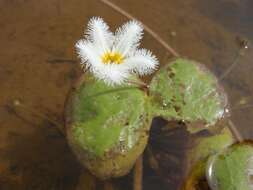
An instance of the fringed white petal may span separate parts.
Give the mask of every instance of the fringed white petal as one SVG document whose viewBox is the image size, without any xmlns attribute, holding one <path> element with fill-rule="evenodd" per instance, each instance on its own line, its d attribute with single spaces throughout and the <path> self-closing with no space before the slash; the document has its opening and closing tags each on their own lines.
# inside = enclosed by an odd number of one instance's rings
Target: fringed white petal
<svg viewBox="0 0 253 190">
<path fill-rule="evenodd" d="M 81 64 L 83 67 L 92 69 L 100 64 L 100 58 L 97 51 L 92 43 L 86 40 L 79 40 L 76 44 L 75 46 L 77 50 L 78 55 L 81 59 Z"/>
<path fill-rule="evenodd" d="M 100 52 L 101 53 L 108 51 L 111 47 L 113 42 L 114 36 L 109 30 L 109 26 L 104 22 L 102 18 L 98 17 L 95 17 L 91 18 L 88 24 L 87 30 L 85 35 L 87 40 L 91 41 Z"/>
<path fill-rule="evenodd" d="M 152 73 L 155 69 L 156 70 L 159 64 L 158 59 L 153 55 L 151 51 L 144 49 L 139 49 L 141 50 L 136 50 L 133 55 L 131 55 L 125 60 L 123 64 L 130 70 L 140 75 L 144 75 Z"/>
<path fill-rule="evenodd" d="M 119 65 L 113 64 L 110 64 L 106 65 L 101 65 L 93 70 L 93 73 L 96 77 L 97 78 L 104 81 L 107 84 L 111 86 L 118 85 L 120 85 L 124 83 L 127 78 L 129 78 L 129 72 L 124 68 L 126 67 L 122 67 Z"/>
<path fill-rule="evenodd" d="M 76 47 L 78 54 L 81 59 L 81 64 L 87 68 L 89 68 L 90 72 L 94 74 L 94 76 L 100 80 L 102 80 L 107 84 L 112 86 L 121 84 L 125 83 L 131 74 L 134 73 L 140 75 L 150 74 L 152 72 L 156 69 L 158 65 L 158 61 L 154 55 L 149 51 L 144 49 L 138 50 L 137 49 L 143 33 L 143 27 L 139 22 L 135 21 L 131 21 L 125 24 L 116 32 L 115 36 L 110 32 L 107 24 L 100 18 L 94 17 L 89 22 L 85 40 L 81 40 L 76 43 Z M 110 53 L 115 53 L 120 55 L 120 58 L 122 55 L 122 60 L 118 61 L 118 57 L 113 57 Z M 108 59 L 109 61 L 105 63 L 103 59 L 109 52 L 110 57 Z M 107 63 L 111 61 L 113 63 Z M 118 63 L 114 63 L 115 60 Z"/>
<path fill-rule="evenodd" d="M 142 24 L 136 21 L 129 21 L 121 27 L 116 31 L 115 40 L 115 44 L 114 42 L 113 49 L 114 51 L 118 51 L 124 55 L 124 56 L 129 53 L 133 51 L 139 46 L 139 42 L 142 38 L 143 33 L 143 29 Z"/>
</svg>

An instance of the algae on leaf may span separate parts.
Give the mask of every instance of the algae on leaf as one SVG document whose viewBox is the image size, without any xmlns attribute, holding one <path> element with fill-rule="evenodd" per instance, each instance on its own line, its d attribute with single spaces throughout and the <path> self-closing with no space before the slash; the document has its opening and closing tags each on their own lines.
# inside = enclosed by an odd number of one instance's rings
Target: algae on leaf
<svg viewBox="0 0 253 190">
<path fill-rule="evenodd" d="M 225 149 L 220 153 L 212 157 L 209 161 L 209 165 L 207 168 L 207 176 L 209 184 L 212 190 L 252 190 L 253 188 L 253 145 L 250 143 L 240 143 L 233 145 L 227 149 Z"/>
<path fill-rule="evenodd" d="M 73 92 L 68 101 L 66 110 L 67 124 L 67 137 L 72 148 L 81 162 L 83 164 L 96 176 L 103 179 L 111 177 L 115 177 L 125 175 L 131 168 L 134 165 L 135 161 L 143 151 L 147 142 L 148 135 L 147 131 L 149 130 L 151 119 L 149 109 L 148 96 L 141 90 L 135 87 L 131 86 L 111 87 L 106 85 L 104 82 L 95 80 L 93 77 L 87 76 L 83 84 Z"/>
<path fill-rule="evenodd" d="M 174 119 L 178 120 L 182 120 L 186 122 L 203 122 L 205 126 L 212 125 L 224 116 L 226 105 L 226 96 L 219 86 L 215 76 L 212 74 L 205 68 L 201 65 L 193 61 L 186 59 L 178 58 L 159 70 L 155 75 L 150 84 L 150 94 L 153 99 L 154 112 L 157 116 L 161 116 L 168 120 Z"/>
</svg>

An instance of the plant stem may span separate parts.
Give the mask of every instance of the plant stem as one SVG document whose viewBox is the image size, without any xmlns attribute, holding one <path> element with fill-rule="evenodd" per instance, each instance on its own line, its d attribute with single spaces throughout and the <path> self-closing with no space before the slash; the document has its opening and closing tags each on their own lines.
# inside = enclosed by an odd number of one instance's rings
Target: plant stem
<svg viewBox="0 0 253 190">
<path fill-rule="evenodd" d="M 152 150 L 151 149 L 150 145 L 147 145 L 146 150 L 148 158 L 148 162 L 151 168 L 157 173 L 160 173 L 158 172 L 159 170 L 159 164 L 157 160 L 153 154 Z"/>
<path fill-rule="evenodd" d="M 130 84 L 136 85 L 140 87 L 141 88 L 149 89 L 149 85 L 144 82 L 141 81 L 131 80 L 128 79 L 126 82 Z"/>
<path fill-rule="evenodd" d="M 246 50 L 249 49 L 248 41 L 246 40 L 238 39 L 240 44 L 239 43 L 240 47 L 240 48 L 237 54 L 236 54 L 234 59 L 231 65 L 229 65 L 229 66 L 218 79 L 220 80 L 218 81 L 221 81 L 226 78 L 239 63 L 242 56 L 244 56 Z"/>
<path fill-rule="evenodd" d="M 240 58 L 242 57 L 242 53 L 244 50 L 245 49 L 241 49 L 236 55 L 234 59 L 234 60 L 230 66 L 229 64 L 229 66 L 219 78 L 219 81 L 221 81 L 228 76 L 235 67 L 235 66 L 239 64 Z"/>
<path fill-rule="evenodd" d="M 249 104 L 245 105 L 237 106 L 231 108 L 232 111 L 237 110 L 246 109 L 253 108 L 253 104 Z"/>
<path fill-rule="evenodd" d="M 134 180 L 133 189 L 136 190 L 142 190 L 142 186 L 143 170 L 143 155 L 140 155 L 140 156 L 137 160 L 135 164 L 134 173 Z"/>
<path fill-rule="evenodd" d="M 20 112 L 25 112 L 29 114 L 31 114 L 40 118 L 48 121 L 57 127 L 58 130 L 64 135 L 65 135 L 64 126 L 64 124 L 59 122 L 54 119 L 53 119 L 42 113 L 32 109 L 33 108 L 30 108 L 25 105 L 18 100 L 14 100 L 12 104 L 7 106 L 17 114 L 19 115 Z"/>
<path fill-rule="evenodd" d="M 146 25 L 142 23 L 144 30 L 148 33 L 160 44 L 171 54 L 176 57 L 179 57 L 179 54 L 170 46 L 155 32 L 149 27 Z M 132 15 L 126 11 L 115 4 L 108 0 L 100 0 L 100 1 L 114 10 L 121 14 L 129 19 L 139 20 Z"/>
<path fill-rule="evenodd" d="M 78 181 L 75 187 L 75 190 L 83 190 L 85 189 L 92 190 L 96 189 L 96 183 L 97 181 L 95 177 L 91 174 L 85 170 L 82 169 L 80 174 L 79 177 Z"/>
<path fill-rule="evenodd" d="M 236 139 L 238 142 L 243 142 L 243 137 L 242 136 L 239 132 L 234 124 L 230 119 L 228 122 L 230 131 L 231 131 L 233 135 Z"/>
<path fill-rule="evenodd" d="M 113 186 L 111 182 L 112 181 L 105 181 L 104 186 L 104 190 L 113 190 Z"/>
</svg>

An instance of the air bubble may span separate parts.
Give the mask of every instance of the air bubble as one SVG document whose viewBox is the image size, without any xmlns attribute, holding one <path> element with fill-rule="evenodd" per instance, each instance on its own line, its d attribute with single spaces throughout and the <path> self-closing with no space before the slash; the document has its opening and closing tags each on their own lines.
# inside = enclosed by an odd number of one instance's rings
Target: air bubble
<svg viewBox="0 0 253 190">
<path fill-rule="evenodd" d="M 162 104 L 163 107 L 167 107 L 168 106 L 167 102 L 164 101 Z"/>
<path fill-rule="evenodd" d="M 218 190 L 218 183 L 214 172 L 215 168 L 214 170 L 214 164 L 216 160 L 217 156 L 214 156 L 210 158 L 207 165 L 206 170 L 206 176 L 209 187 L 213 190 Z"/>
</svg>

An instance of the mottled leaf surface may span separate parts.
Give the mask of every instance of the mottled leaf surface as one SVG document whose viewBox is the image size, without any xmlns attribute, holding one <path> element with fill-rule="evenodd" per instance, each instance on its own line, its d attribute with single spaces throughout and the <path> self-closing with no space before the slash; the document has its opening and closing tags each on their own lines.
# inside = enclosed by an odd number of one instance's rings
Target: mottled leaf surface
<svg viewBox="0 0 253 190">
<path fill-rule="evenodd" d="M 68 139 L 78 154 L 83 153 L 85 158 L 84 165 L 89 165 L 88 168 L 100 167 L 99 169 L 104 168 L 100 165 L 106 166 L 106 173 L 110 173 L 110 175 L 114 175 L 115 171 L 124 170 L 123 173 L 133 165 L 135 160 L 142 152 L 145 146 L 147 139 L 147 131 L 149 130 L 151 118 L 149 112 L 148 96 L 141 90 L 135 87 L 128 86 L 116 87 L 112 87 L 108 86 L 102 82 L 94 80 L 92 77 L 87 76 L 85 82 L 77 89 L 73 93 L 68 103 L 69 107 L 68 115 L 70 119 L 68 130 Z M 118 160 L 119 156 L 122 160 Z M 95 160 L 99 161 L 99 165 Z M 112 165 L 111 169 L 108 165 Z M 92 173 L 96 173 L 95 169 Z"/>
<path fill-rule="evenodd" d="M 152 80 L 150 86 L 150 94 L 153 99 L 153 103 L 154 111 L 157 116 L 161 116 L 168 120 L 173 119 L 182 120 L 188 122 L 194 122 L 199 121 L 203 122 L 206 126 L 215 124 L 218 120 L 224 116 L 226 101 L 226 95 L 222 92 L 217 83 L 215 76 L 211 74 L 208 70 L 196 62 L 186 59 L 179 58 L 166 65 L 158 71 Z"/>
</svg>

